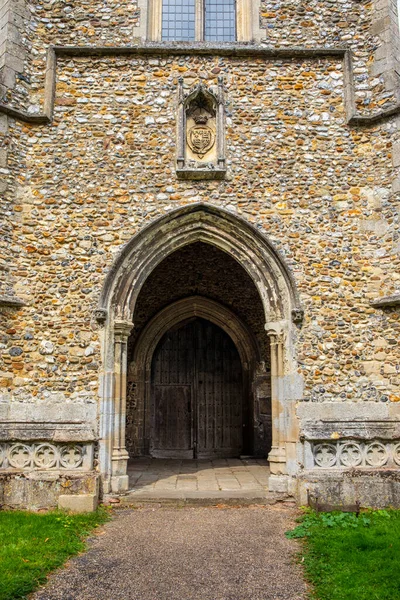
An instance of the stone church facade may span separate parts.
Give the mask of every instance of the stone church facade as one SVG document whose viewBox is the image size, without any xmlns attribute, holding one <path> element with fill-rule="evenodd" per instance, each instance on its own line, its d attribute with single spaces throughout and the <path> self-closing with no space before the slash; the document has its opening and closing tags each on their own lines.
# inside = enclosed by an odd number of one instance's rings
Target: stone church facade
<svg viewBox="0 0 400 600">
<path fill-rule="evenodd" d="M 400 429 L 400 261 L 399 212 L 400 190 L 400 58 L 397 6 L 392 0 L 293 1 L 247 0 L 81 0 L 0 0 L 0 173 L 1 211 L 0 267 L 1 366 L 0 371 L 0 505 L 15 507 L 72 506 L 77 496 L 94 506 L 99 495 L 128 490 L 127 460 L 139 456 L 195 458 L 246 455 L 269 457 L 271 489 L 306 503 L 313 498 L 330 504 L 399 505 Z"/>
</svg>

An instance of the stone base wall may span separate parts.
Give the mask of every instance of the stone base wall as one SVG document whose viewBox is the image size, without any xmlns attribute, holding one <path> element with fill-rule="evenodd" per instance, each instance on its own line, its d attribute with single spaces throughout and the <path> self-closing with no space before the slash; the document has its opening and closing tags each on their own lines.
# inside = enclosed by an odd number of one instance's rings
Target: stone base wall
<svg viewBox="0 0 400 600">
<path fill-rule="evenodd" d="M 365 508 L 382 508 L 389 507 L 400 508 L 400 475 L 398 470 L 388 469 L 379 471 L 366 469 L 352 469 L 344 471 L 331 471 L 327 470 L 315 471 L 307 471 L 301 474 L 298 479 L 297 493 L 299 505 L 310 505 L 323 509 L 358 507 Z"/>
<path fill-rule="evenodd" d="M 0 509 L 6 510 L 11 509 L 26 509 L 35 510 L 55 508 L 59 505 L 60 496 L 68 496 L 73 501 L 80 497 L 87 499 L 88 496 L 92 498 L 93 506 L 97 501 L 99 490 L 99 475 L 93 471 L 78 474 L 69 472 L 52 471 L 16 472 L 5 472 L 0 470 Z"/>
<path fill-rule="evenodd" d="M 0 509 L 28 508 L 34 510 L 57 507 L 61 495 L 64 500 L 64 507 L 72 506 L 77 497 L 85 497 L 86 503 L 89 499 L 92 509 L 96 506 L 99 493 L 99 476 L 94 467 L 95 437 L 90 427 L 83 423 L 22 422 L 7 421 L 0 423 Z"/>
</svg>

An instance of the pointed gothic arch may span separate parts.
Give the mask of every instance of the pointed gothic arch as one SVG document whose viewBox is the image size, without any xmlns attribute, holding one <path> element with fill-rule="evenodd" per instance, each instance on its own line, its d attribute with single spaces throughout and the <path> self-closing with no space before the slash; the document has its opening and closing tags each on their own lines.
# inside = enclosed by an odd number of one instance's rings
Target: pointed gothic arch
<svg viewBox="0 0 400 600">
<path fill-rule="evenodd" d="M 266 335 L 270 337 L 271 347 L 273 435 L 273 446 L 269 456 L 272 474 L 287 475 L 287 444 L 295 444 L 296 429 L 291 404 L 301 394 L 302 388 L 296 378 L 297 374 L 293 351 L 295 331 L 293 323 L 300 322 L 302 315 L 298 293 L 292 276 L 282 256 L 264 234 L 243 219 L 223 209 L 204 204 L 194 204 L 173 211 L 151 223 L 131 239 L 124 247 L 112 266 L 105 280 L 96 314 L 98 321 L 105 323 L 102 331 L 103 345 L 103 366 L 100 389 L 101 402 L 100 413 L 100 460 L 104 489 L 116 492 L 128 489 L 127 463 L 128 457 L 125 444 L 127 344 L 128 337 L 133 326 L 136 301 L 144 282 L 160 262 L 178 249 L 196 242 L 210 244 L 233 257 L 249 275 L 258 291 L 264 309 Z"/>
<path fill-rule="evenodd" d="M 195 204 L 173 211 L 151 223 L 129 241 L 118 256 L 107 276 L 99 301 L 99 309 L 106 312 L 108 318 L 113 316 L 118 319 L 132 319 L 137 298 L 145 280 L 157 265 L 167 256 L 182 247 L 199 241 L 213 245 L 237 260 L 250 276 L 258 290 L 263 304 L 266 322 L 299 318 L 300 302 L 294 279 L 284 259 L 265 235 L 245 220 L 221 208 L 204 204 Z"/>
</svg>

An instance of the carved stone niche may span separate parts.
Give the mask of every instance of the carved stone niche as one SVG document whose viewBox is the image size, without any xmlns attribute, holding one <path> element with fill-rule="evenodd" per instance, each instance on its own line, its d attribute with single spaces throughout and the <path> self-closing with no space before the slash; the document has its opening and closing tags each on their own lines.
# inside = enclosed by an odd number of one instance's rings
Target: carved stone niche
<svg viewBox="0 0 400 600">
<path fill-rule="evenodd" d="M 179 100 L 177 132 L 178 136 L 177 155 L 177 178 L 198 180 L 209 179 L 224 179 L 226 172 L 225 143 L 225 118 L 223 84 L 222 78 L 218 78 L 218 90 L 209 89 L 201 82 L 185 96 L 182 77 L 179 81 Z"/>
</svg>

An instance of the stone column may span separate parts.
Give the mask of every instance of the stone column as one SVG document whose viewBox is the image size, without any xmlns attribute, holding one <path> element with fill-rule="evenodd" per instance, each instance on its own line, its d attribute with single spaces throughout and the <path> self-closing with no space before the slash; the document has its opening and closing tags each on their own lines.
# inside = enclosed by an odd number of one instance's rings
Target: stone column
<svg viewBox="0 0 400 600">
<path fill-rule="evenodd" d="M 111 461 L 112 465 L 111 486 L 112 492 L 119 492 L 126 491 L 128 487 L 127 462 L 129 457 L 125 443 L 126 413 L 127 362 L 127 343 L 133 324 L 126 321 L 116 321 L 114 325 L 114 411 L 113 434 L 113 444 Z"/>
<path fill-rule="evenodd" d="M 148 23 L 146 39 L 149 41 L 161 41 L 162 33 L 162 0 L 148 0 L 147 19 Z M 143 16 L 141 13 L 141 19 L 145 20 L 145 10 Z M 144 21 L 141 27 L 142 31 L 145 26 Z M 141 9 L 143 4 L 143 1 L 141 1 Z"/>
<path fill-rule="evenodd" d="M 253 41 L 252 20 L 252 0 L 238 0 L 237 5 L 237 42 L 244 42 Z M 257 18 L 260 19 L 259 13 L 260 9 L 258 1 L 254 3 L 257 5 L 258 13 Z"/>
<path fill-rule="evenodd" d="M 181 76 L 178 81 L 178 98 L 177 121 L 177 169 L 183 169 L 185 164 L 186 136 L 186 123 L 184 105 L 184 96 L 183 79 Z"/>
<path fill-rule="evenodd" d="M 196 41 L 203 41 L 204 37 L 204 15 L 205 11 L 204 0 L 197 0 L 195 3 L 195 14 L 196 12 L 195 21 L 195 37 Z"/>
<path fill-rule="evenodd" d="M 283 405 L 282 407 L 283 394 L 284 356 L 284 337 L 282 331 L 275 330 L 268 330 L 268 335 L 270 339 L 271 355 L 271 393 L 272 415 L 272 447 L 268 457 L 270 465 L 270 470 L 272 475 L 281 475 L 286 473 L 286 451 L 283 433 L 281 429 L 282 425 Z"/>
<path fill-rule="evenodd" d="M 224 169 L 226 165 L 225 148 L 225 114 L 224 91 L 224 84 L 223 77 L 218 77 L 218 103 L 217 124 L 217 150 L 218 168 Z"/>
</svg>

